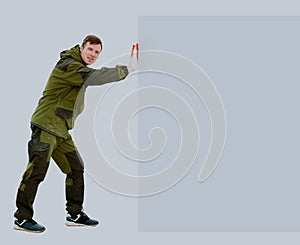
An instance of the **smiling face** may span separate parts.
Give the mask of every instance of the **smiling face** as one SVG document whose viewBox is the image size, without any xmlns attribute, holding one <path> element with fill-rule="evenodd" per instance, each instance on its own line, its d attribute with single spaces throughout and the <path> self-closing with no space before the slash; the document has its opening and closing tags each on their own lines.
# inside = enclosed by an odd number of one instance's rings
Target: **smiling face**
<svg viewBox="0 0 300 245">
<path fill-rule="evenodd" d="M 85 45 L 80 47 L 81 57 L 84 62 L 88 65 L 90 65 L 94 63 L 97 59 L 100 54 L 101 50 L 101 45 L 99 44 L 92 44 L 89 42 L 88 41 Z"/>
</svg>

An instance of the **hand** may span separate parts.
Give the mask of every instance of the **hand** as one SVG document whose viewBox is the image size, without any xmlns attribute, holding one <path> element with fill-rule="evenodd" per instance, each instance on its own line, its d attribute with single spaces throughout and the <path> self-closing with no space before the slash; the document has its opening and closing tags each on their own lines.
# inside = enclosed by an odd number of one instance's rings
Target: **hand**
<svg viewBox="0 0 300 245">
<path fill-rule="evenodd" d="M 130 54 L 130 59 L 129 63 L 127 67 L 129 73 L 131 73 L 135 71 L 136 69 L 137 71 L 138 63 L 138 58 L 139 50 L 138 43 L 137 43 L 133 45 L 132 44 L 131 56 Z M 135 55 L 134 56 L 134 51 L 136 51 Z"/>
<path fill-rule="evenodd" d="M 135 71 L 136 69 L 136 67 L 135 67 L 130 64 L 128 65 L 127 66 L 128 72 L 131 73 Z"/>
<path fill-rule="evenodd" d="M 136 58 L 132 57 L 130 60 L 128 65 L 127 66 L 128 72 L 131 73 L 137 70 L 138 64 L 138 62 Z"/>
</svg>

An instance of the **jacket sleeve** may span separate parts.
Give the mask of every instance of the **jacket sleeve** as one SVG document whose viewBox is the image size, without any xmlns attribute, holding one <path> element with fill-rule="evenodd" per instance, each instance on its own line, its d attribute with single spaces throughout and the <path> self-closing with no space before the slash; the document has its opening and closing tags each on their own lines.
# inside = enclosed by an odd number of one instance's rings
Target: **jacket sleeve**
<svg viewBox="0 0 300 245">
<path fill-rule="evenodd" d="M 126 66 L 121 65 L 117 65 L 113 68 L 102 67 L 101 69 L 93 69 L 89 68 L 88 67 L 89 71 L 87 75 L 84 80 L 86 81 L 84 83 L 86 87 L 87 86 L 100 85 L 107 83 L 119 81 L 125 79 L 128 74 L 128 70 Z M 86 67 L 84 68 L 80 69 L 77 71 L 83 74 Z"/>
</svg>

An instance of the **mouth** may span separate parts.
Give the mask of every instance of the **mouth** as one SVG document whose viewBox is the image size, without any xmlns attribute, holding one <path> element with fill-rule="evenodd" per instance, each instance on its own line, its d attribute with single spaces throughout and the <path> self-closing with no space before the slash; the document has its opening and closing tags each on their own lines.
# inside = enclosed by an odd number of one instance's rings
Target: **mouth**
<svg viewBox="0 0 300 245">
<path fill-rule="evenodd" d="M 87 61 L 90 63 L 94 62 L 95 59 L 90 57 L 87 57 Z"/>
</svg>

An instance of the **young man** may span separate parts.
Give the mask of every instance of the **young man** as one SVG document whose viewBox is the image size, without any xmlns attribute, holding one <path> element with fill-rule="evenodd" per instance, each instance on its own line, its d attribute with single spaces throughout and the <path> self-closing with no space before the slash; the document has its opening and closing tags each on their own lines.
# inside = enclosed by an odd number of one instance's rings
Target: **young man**
<svg viewBox="0 0 300 245">
<path fill-rule="evenodd" d="M 89 218 L 83 211 L 84 188 L 83 163 L 71 137 L 68 131 L 72 129 L 76 118 L 83 111 L 83 105 L 86 86 L 97 85 L 123 80 L 134 68 L 120 65 L 113 68 L 108 68 L 94 69 L 87 67 L 96 61 L 102 50 L 102 43 L 100 39 L 93 35 L 89 35 L 83 41 L 81 46 L 77 45 L 69 50 L 61 52 L 60 59 L 52 71 L 41 98 L 35 111 L 32 116 L 31 121 L 32 136 L 28 144 L 29 162 L 23 176 L 17 193 L 16 202 L 17 209 L 13 216 L 16 217 L 14 229 L 32 232 L 43 232 L 45 228 L 32 219 L 33 215 L 33 204 L 37 191 L 39 183 L 43 181 L 47 171 L 51 157 L 66 175 L 65 188 L 67 202 L 66 207 L 68 214 L 66 218 L 66 225 L 71 226 L 96 226 L 99 222 Z"/>
</svg>

